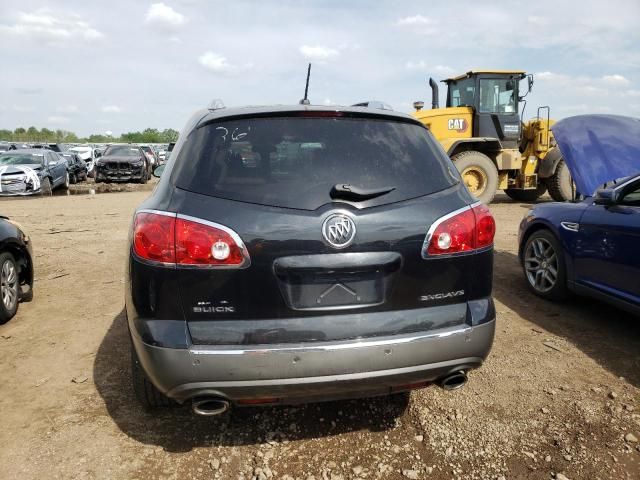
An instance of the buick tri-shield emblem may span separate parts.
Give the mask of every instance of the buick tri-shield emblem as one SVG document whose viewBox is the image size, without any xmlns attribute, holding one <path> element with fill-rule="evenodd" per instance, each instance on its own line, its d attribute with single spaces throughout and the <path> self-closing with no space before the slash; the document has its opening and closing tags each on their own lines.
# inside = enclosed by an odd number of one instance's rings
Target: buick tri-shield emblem
<svg viewBox="0 0 640 480">
<path fill-rule="evenodd" d="M 355 223 L 349 216 L 342 214 L 331 214 L 324 222 L 322 228 L 322 233 L 324 238 L 329 244 L 335 248 L 344 248 L 350 245 L 355 237 L 356 231 Z"/>
</svg>

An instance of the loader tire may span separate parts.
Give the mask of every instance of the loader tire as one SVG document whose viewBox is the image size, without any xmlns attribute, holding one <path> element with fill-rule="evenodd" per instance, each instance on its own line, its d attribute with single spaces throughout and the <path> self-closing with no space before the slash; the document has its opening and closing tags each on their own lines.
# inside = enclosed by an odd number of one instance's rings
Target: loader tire
<svg viewBox="0 0 640 480">
<path fill-rule="evenodd" d="M 477 151 L 466 151 L 455 154 L 451 159 L 460 173 L 463 181 L 470 193 L 480 201 L 486 204 L 490 204 L 496 194 L 498 183 L 498 172 L 496 167 L 490 158 L 482 153 Z"/>
<path fill-rule="evenodd" d="M 553 175 L 546 179 L 546 183 L 549 193 L 553 200 L 560 202 L 564 202 L 571 201 L 573 196 L 572 179 L 568 168 L 564 160 L 560 160 Z"/>
<path fill-rule="evenodd" d="M 544 183 L 539 183 L 536 189 L 521 190 L 519 189 L 505 189 L 504 192 L 512 199 L 516 201 L 528 203 L 533 203 L 541 196 L 546 192 L 547 188 Z"/>
</svg>

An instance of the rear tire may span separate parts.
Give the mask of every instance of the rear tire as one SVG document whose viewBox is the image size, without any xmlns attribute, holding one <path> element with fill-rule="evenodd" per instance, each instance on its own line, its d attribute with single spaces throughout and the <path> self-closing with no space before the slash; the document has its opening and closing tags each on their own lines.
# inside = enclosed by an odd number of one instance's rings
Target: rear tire
<svg viewBox="0 0 640 480">
<path fill-rule="evenodd" d="M 136 397 L 145 410 L 150 410 L 162 407 L 169 407 L 175 403 L 159 391 L 147 378 L 143 370 L 132 342 L 131 344 L 131 369 L 133 389 Z"/>
<path fill-rule="evenodd" d="M 0 324 L 4 324 L 16 315 L 18 307 L 20 291 L 18 266 L 13 256 L 9 252 L 0 253 L 0 277 L 1 281 L 0 304 Z"/>
<path fill-rule="evenodd" d="M 536 189 L 525 190 L 513 189 L 508 189 L 504 190 L 505 194 L 515 201 L 530 203 L 534 202 L 541 196 L 546 192 L 547 188 L 544 183 L 539 183 Z"/>
<path fill-rule="evenodd" d="M 61 187 L 65 190 L 68 190 L 70 185 L 70 177 L 68 172 L 66 172 L 64 182 Z"/>
<path fill-rule="evenodd" d="M 490 204 L 496 194 L 498 183 L 498 172 L 496 167 L 489 157 L 478 151 L 466 151 L 455 154 L 452 158 L 453 162 L 460 173 L 463 181 L 472 195 L 485 204 Z"/>
<path fill-rule="evenodd" d="M 553 200 L 560 202 L 564 202 L 571 201 L 573 198 L 572 179 L 568 168 L 564 160 L 560 160 L 553 175 L 545 180 L 546 182 L 549 193 Z"/>
</svg>

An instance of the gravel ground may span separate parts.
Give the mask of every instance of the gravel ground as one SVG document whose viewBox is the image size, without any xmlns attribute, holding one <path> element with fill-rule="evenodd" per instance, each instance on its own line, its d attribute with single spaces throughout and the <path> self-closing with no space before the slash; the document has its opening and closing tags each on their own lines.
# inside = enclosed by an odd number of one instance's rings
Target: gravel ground
<svg viewBox="0 0 640 480">
<path fill-rule="evenodd" d="M 20 222 L 31 233 L 35 246 L 36 281 L 34 302 L 21 305 L 17 317 L 0 328 L 0 415 L 0 478 L 161 479 L 426 479 L 640 479 L 640 319 L 593 301 L 576 298 L 561 304 L 544 302 L 528 293 L 517 260 L 517 226 L 527 207 L 500 196 L 491 208 L 498 222 L 494 291 L 499 322 L 493 351 L 484 367 L 471 373 L 466 388 L 448 393 L 435 386 L 396 397 L 326 403 L 290 408 L 240 409 L 220 418 L 194 417 L 186 406 L 152 415 L 143 412 L 132 395 L 129 374 L 129 346 L 123 312 L 123 275 L 128 227 L 133 209 L 148 194 L 151 184 L 123 189 L 144 191 L 0 200 L 0 213 Z"/>
</svg>

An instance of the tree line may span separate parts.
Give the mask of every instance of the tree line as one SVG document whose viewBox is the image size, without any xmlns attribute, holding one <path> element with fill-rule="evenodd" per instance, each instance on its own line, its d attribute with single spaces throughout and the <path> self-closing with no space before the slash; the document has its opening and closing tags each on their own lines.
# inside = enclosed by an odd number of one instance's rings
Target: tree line
<svg viewBox="0 0 640 480">
<path fill-rule="evenodd" d="M 46 128 L 39 129 L 32 126 L 28 128 L 19 127 L 12 131 L 7 129 L 0 129 L 0 140 L 12 142 L 21 142 L 34 143 L 38 142 L 57 143 L 167 143 L 177 141 L 179 132 L 173 129 L 165 129 L 161 131 L 154 128 L 148 128 L 140 132 L 127 132 L 118 137 L 102 134 L 94 134 L 87 137 L 78 137 L 74 132 L 58 129 L 54 131 Z"/>
</svg>

